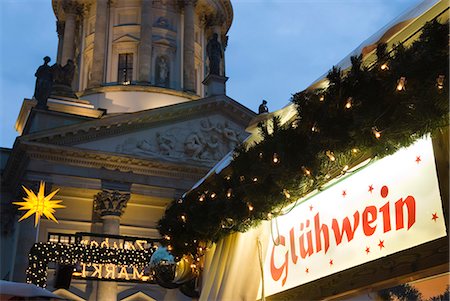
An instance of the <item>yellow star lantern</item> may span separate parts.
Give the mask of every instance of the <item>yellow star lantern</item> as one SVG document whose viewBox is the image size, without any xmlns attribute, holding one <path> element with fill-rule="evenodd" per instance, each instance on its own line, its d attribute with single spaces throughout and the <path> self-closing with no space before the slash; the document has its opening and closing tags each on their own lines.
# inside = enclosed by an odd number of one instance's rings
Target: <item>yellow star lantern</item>
<svg viewBox="0 0 450 301">
<path fill-rule="evenodd" d="M 57 223 L 58 223 L 54 215 L 56 208 L 65 208 L 66 206 L 60 204 L 63 200 L 51 200 L 59 190 L 58 188 L 46 196 L 45 195 L 45 182 L 41 181 L 39 189 L 37 195 L 31 190 L 27 189 L 26 187 L 22 186 L 28 196 L 23 197 L 24 202 L 13 202 L 13 204 L 20 206 L 19 210 L 28 210 L 19 220 L 19 222 L 29 217 L 33 214 L 35 214 L 35 227 L 38 225 L 40 217 L 43 215 Z"/>
</svg>

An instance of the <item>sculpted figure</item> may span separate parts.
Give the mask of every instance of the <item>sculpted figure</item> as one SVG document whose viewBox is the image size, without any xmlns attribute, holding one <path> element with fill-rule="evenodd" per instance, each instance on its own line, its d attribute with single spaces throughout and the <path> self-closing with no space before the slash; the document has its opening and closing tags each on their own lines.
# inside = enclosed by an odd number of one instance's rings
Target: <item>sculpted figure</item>
<svg viewBox="0 0 450 301">
<path fill-rule="evenodd" d="M 203 144 L 201 138 L 196 134 L 198 133 L 192 133 L 186 138 L 185 145 L 185 153 L 189 155 L 193 158 L 201 158 L 201 155 L 203 151 Z"/>
<path fill-rule="evenodd" d="M 228 145 L 231 151 L 233 149 L 239 144 L 239 140 L 235 131 L 229 127 L 229 125 L 227 121 L 225 121 L 224 127 L 222 132 L 225 138 L 228 142 Z"/>
<path fill-rule="evenodd" d="M 166 155 L 170 155 L 170 154 L 174 147 L 174 143 L 173 139 L 169 135 L 165 134 L 156 133 L 156 139 L 159 147 L 160 153 L 161 154 Z"/>
<path fill-rule="evenodd" d="M 265 100 L 263 100 L 259 107 L 258 112 L 258 114 L 268 113 L 267 101 Z"/>
<path fill-rule="evenodd" d="M 219 41 L 218 40 L 218 34 L 214 33 L 212 38 L 208 41 L 206 49 L 209 60 L 209 74 L 221 75 L 220 74 L 220 63 L 223 56 L 222 53 L 222 47 Z"/>
<path fill-rule="evenodd" d="M 53 83 L 53 77 L 52 68 L 48 64 L 51 59 L 47 56 L 43 58 L 44 64 L 40 66 L 37 70 L 35 74 L 36 78 L 36 82 L 34 96 L 38 103 L 36 107 L 46 109 L 47 107 L 47 101 L 51 91 Z"/>
</svg>

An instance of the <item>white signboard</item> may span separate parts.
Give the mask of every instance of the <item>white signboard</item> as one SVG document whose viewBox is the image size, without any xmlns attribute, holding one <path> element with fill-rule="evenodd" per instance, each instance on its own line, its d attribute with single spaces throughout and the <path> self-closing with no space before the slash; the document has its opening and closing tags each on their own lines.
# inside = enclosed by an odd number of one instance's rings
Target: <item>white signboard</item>
<svg viewBox="0 0 450 301">
<path fill-rule="evenodd" d="M 445 236 L 446 232 L 435 166 L 431 139 L 427 138 L 419 141 L 409 148 L 400 150 L 393 155 L 380 160 L 357 172 L 297 206 L 292 211 L 273 222 L 273 238 L 269 242 L 264 267 L 264 287 L 266 296 L 280 292 L 337 272 L 395 253 L 430 241 Z M 278 232 L 274 223 L 278 223 Z"/>
</svg>

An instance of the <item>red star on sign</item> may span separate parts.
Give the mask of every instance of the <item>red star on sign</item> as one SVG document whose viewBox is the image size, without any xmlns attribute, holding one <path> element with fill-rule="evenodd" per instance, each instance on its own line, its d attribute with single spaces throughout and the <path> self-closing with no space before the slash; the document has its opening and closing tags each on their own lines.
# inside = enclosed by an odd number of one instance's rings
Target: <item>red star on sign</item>
<svg viewBox="0 0 450 301">
<path fill-rule="evenodd" d="M 331 258 L 329 262 L 330 266 L 333 265 L 333 260 Z"/>
<path fill-rule="evenodd" d="M 309 268 L 306 268 L 305 272 L 308 273 L 309 273 Z"/>
<path fill-rule="evenodd" d="M 314 210 L 313 209 L 313 206 L 311 204 L 309 207 L 310 211 Z"/>
<path fill-rule="evenodd" d="M 373 190 L 374 190 L 373 185 L 369 185 L 369 188 L 368 190 L 371 194 Z"/>
<path fill-rule="evenodd" d="M 369 254 L 370 252 L 370 248 L 368 247 L 367 246 L 365 250 L 366 254 Z"/>
<path fill-rule="evenodd" d="M 416 160 L 415 160 L 418 165 L 421 161 L 421 160 L 420 156 L 416 156 Z"/>
<path fill-rule="evenodd" d="M 346 190 L 343 190 L 342 195 L 344 197 L 347 195 Z"/>
<path fill-rule="evenodd" d="M 379 244 L 378 245 L 380 248 L 380 250 L 385 247 L 384 244 L 384 240 L 380 240 Z"/>
<path fill-rule="evenodd" d="M 437 213 L 433 213 L 432 215 L 432 219 L 435 223 L 438 218 Z"/>
</svg>

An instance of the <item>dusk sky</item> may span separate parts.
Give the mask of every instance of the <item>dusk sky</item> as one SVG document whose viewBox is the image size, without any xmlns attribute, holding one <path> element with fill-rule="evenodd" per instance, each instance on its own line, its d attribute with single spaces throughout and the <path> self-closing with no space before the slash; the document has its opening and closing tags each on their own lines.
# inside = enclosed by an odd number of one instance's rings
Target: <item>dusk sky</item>
<svg viewBox="0 0 450 301">
<path fill-rule="evenodd" d="M 234 19 L 229 34 L 229 40 L 226 52 L 226 75 L 230 78 L 227 83 L 227 95 L 255 111 L 263 98 L 267 100 L 270 111 L 278 110 L 288 104 L 291 95 L 304 89 L 327 71 L 371 35 L 399 15 L 420 3 L 423 0 L 232 0 L 234 11 Z M 17 134 L 13 128 L 24 98 L 32 98 L 35 81 L 34 73 L 46 54 L 52 58 L 51 65 L 56 61 L 57 39 L 55 20 L 50 0 L 0 0 L 0 63 L 1 67 L 0 82 L 1 107 L 0 114 L 0 146 L 11 148 Z"/>
</svg>

